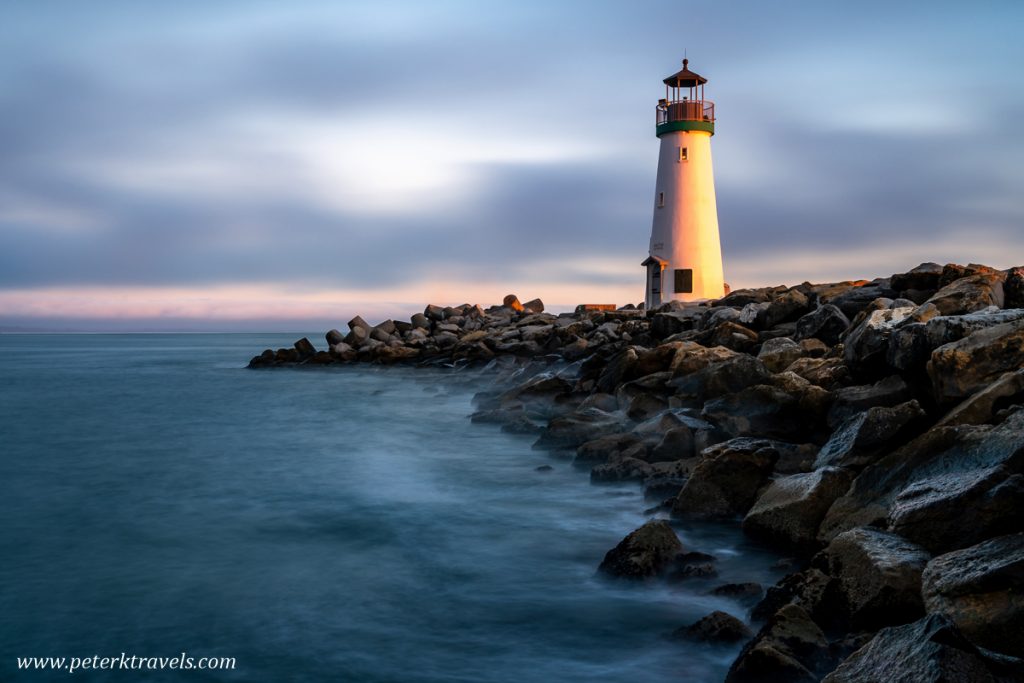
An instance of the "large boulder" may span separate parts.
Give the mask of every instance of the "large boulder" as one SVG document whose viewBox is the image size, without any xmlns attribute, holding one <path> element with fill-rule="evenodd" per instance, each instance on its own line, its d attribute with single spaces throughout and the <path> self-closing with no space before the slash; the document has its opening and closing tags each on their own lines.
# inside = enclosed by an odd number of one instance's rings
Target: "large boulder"
<svg viewBox="0 0 1024 683">
<path fill-rule="evenodd" d="M 933 351 L 941 346 L 960 340 L 979 330 L 1010 322 L 1024 318 L 1024 309 L 1001 310 L 991 307 L 979 311 L 962 315 L 932 317 L 924 322 L 913 322 L 899 326 L 890 337 L 887 361 L 894 368 L 906 371 L 914 371 L 923 370 Z M 921 312 L 927 307 L 923 306 L 916 312 L 918 319 L 925 317 Z"/>
<path fill-rule="evenodd" d="M 522 304 L 522 307 L 525 312 L 532 313 L 540 313 L 544 312 L 545 308 L 543 301 L 539 297 Z"/>
<path fill-rule="evenodd" d="M 837 536 L 823 552 L 828 563 L 829 572 L 835 579 L 851 624 L 856 629 L 875 629 L 882 626 L 906 623 L 924 615 L 924 609 L 921 594 L 921 574 L 931 557 L 926 550 L 899 536 L 876 528 L 863 527 L 847 531 Z"/>
<path fill-rule="evenodd" d="M 786 370 L 804 378 L 810 382 L 827 390 L 831 390 L 848 385 L 851 381 L 851 372 L 841 357 L 804 357 L 793 362 Z"/>
<path fill-rule="evenodd" d="M 328 346 L 329 347 L 333 347 L 338 344 L 343 343 L 345 335 L 343 335 L 338 329 L 332 329 L 327 332 L 325 336 Z"/>
<path fill-rule="evenodd" d="M 836 345 L 850 325 L 850 321 L 847 317 L 837 306 L 830 304 L 825 304 L 798 319 L 796 325 L 796 334 L 794 338 L 798 341 L 811 338 L 818 339 L 830 346 Z"/>
<path fill-rule="evenodd" d="M 815 467 L 823 467 L 828 465 L 859 468 L 871 463 L 882 453 L 910 435 L 910 431 L 927 416 L 915 399 L 892 407 L 876 406 L 847 418 L 836 430 L 818 454 Z"/>
<path fill-rule="evenodd" d="M 904 681 L 908 683 L 1006 683 L 1020 678 L 1010 669 L 1013 665 L 994 661 L 983 653 L 962 635 L 949 618 L 941 615 L 931 615 L 912 623 L 881 630 L 864 646 L 849 656 L 831 673 L 823 679 L 821 683 L 878 683 L 886 681 Z"/>
<path fill-rule="evenodd" d="M 821 673 L 829 668 L 831 662 L 826 636 L 806 612 L 796 605 L 790 604 L 781 608 L 743 649 L 731 667 L 725 679 L 726 683 L 762 683 L 766 681 L 777 681 L 789 683 L 815 683 L 820 680 Z"/>
<path fill-rule="evenodd" d="M 827 511 L 834 501 L 847 490 L 853 477 L 849 470 L 831 467 L 823 467 L 812 472 L 796 474 L 776 479 L 771 484 L 757 500 L 743 520 L 743 530 L 750 535 L 800 551 L 809 551 L 815 547 L 818 528 Z"/>
<path fill-rule="evenodd" d="M 590 408 L 552 419 L 542 432 L 533 448 L 548 448 L 553 449 L 566 448 L 575 449 L 587 441 L 606 435 L 622 431 L 624 425 L 621 417 L 594 408 Z"/>
<path fill-rule="evenodd" d="M 682 553 L 683 546 L 668 522 L 664 520 L 651 520 L 629 534 L 614 548 L 608 551 L 599 567 L 599 571 L 614 577 L 628 579 L 646 579 L 658 576 L 665 572 L 677 556 Z"/>
<path fill-rule="evenodd" d="M 673 345 L 676 349 L 668 369 L 672 372 L 673 377 L 679 377 L 692 374 L 711 365 L 742 356 L 733 350 L 722 347 L 706 347 L 693 341 L 684 341 Z"/>
<path fill-rule="evenodd" d="M 1019 514 L 1019 501 L 1024 455 L 1024 410 L 1016 410 L 997 426 L 935 427 L 865 468 L 845 495 L 836 500 L 823 521 L 819 534 L 825 541 L 845 530 L 862 525 L 889 526 L 896 532 L 937 554 L 972 545 L 992 536 L 1019 531 L 1024 517 Z"/>
<path fill-rule="evenodd" d="M 672 514 L 693 518 L 727 518 L 745 514 L 756 499 L 758 492 L 768 480 L 779 453 L 773 442 L 765 439 L 736 438 L 710 447 L 703 451 L 687 482 L 673 503 Z"/>
<path fill-rule="evenodd" d="M 294 347 L 300 358 L 301 359 L 312 357 L 316 354 L 316 350 L 314 346 L 308 338 L 304 337 L 294 342 Z"/>
<path fill-rule="evenodd" d="M 1024 318 L 977 331 L 963 339 L 940 347 L 933 352 L 927 370 L 933 385 L 935 398 L 940 403 L 949 404 L 963 399 L 997 379 L 1005 372 L 1016 370 L 1024 366 Z"/>
<path fill-rule="evenodd" d="M 974 546 L 938 556 L 929 562 L 922 575 L 922 591 L 926 608 L 931 613 L 939 613 L 951 618 L 961 632 L 977 645 L 1017 657 L 1024 657 L 1024 549 L 1024 532 L 995 538 Z"/>
<path fill-rule="evenodd" d="M 798 288 L 792 288 L 771 300 L 768 306 L 764 311 L 762 319 L 759 321 L 764 329 L 770 329 L 782 323 L 796 320 L 806 313 L 811 305 L 808 299 Z"/>
<path fill-rule="evenodd" d="M 1004 303 L 1003 283 L 1007 275 L 999 272 L 981 273 L 959 279 L 945 286 L 928 299 L 926 303 L 934 305 L 942 315 L 957 315 L 981 310 L 991 306 L 1001 308 Z"/>
<path fill-rule="evenodd" d="M 632 433 L 611 434 L 587 441 L 577 448 L 574 463 L 588 465 L 601 464 L 624 457 L 635 458 L 646 453 L 647 446 L 641 437 Z"/>
</svg>

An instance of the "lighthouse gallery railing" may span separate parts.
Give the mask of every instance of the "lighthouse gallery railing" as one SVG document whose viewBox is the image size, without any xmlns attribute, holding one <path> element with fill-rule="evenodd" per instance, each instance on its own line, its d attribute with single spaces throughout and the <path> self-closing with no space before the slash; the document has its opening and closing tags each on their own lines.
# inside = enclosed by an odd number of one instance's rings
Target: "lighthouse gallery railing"
<svg viewBox="0 0 1024 683">
<path fill-rule="evenodd" d="M 657 125 L 677 121 L 703 121 L 714 122 L 714 103 L 708 100 L 681 100 L 658 105 L 656 109 Z"/>
</svg>

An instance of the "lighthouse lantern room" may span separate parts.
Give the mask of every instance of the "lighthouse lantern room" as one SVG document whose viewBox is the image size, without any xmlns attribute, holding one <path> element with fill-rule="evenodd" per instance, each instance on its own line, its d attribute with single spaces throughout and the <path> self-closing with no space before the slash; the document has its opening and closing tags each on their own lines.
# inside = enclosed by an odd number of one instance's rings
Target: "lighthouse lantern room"
<svg viewBox="0 0 1024 683">
<path fill-rule="evenodd" d="M 647 268 L 646 306 L 649 311 L 671 300 L 690 301 L 721 298 L 725 292 L 712 163 L 710 139 L 714 133 L 715 117 L 714 103 L 704 98 L 705 78 L 689 70 L 688 60 L 684 59 L 682 70 L 665 79 L 665 98 L 658 101 L 656 109 L 656 134 L 660 141 L 653 224 L 648 258 L 641 264 Z"/>
</svg>

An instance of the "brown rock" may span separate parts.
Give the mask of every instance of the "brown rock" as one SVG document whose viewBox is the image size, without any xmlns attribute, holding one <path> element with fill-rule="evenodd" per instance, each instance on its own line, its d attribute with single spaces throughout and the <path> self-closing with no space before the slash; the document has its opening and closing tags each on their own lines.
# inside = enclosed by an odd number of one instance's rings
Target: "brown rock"
<svg viewBox="0 0 1024 683">
<path fill-rule="evenodd" d="M 655 577 L 663 573 L 677 555 L 682 552 L 683 546 L 667 521 L 661 520 L 651 520 L 629 534 L 614 548 L 607 553 L 598 570 L 618 578 L 635 579 L 645 579 Z"/>
</svg>

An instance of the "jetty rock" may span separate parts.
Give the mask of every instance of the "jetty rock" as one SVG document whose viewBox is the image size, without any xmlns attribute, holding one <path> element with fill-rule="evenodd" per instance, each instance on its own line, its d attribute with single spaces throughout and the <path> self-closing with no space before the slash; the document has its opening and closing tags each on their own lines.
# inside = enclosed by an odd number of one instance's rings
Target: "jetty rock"
<svg viewBox="0 0 1024 683">
<path fill-rule="evenodd" d="M 719 570 L 713 557 L 685 551 L 671 524 L 730 524 L 792 558 L 789 574 L 770 587 L 751 613 L 751 627 L 719 611 L 682 630 L 677 637 L 723 641 L 748 638 L 726 680 L 863 681 L 904 677 L 916 680 L 1024 680 L 1021 637 L 1021 539 L 1024 528 L 1024 266 L 1001 270 L 982 265 L 923 263 L 898 274 L 874 279 L 736 290 L 717 300 L 669 303 L 651 311 L 634 305 L 582 304 L 566 312 L 550 312 L 540 300 L 509 295 L 498 305 L 428 305 L 408 319 L 370 323 L 359 315 L 325 334 L 323 350 L 304 337 L 290 347 L 264 350 L 249 362 L 251 368 L 305 368 L 325 372 L 363 364 L 448 368 L 479 384 L 472 421 L 535 437 L 534 448 L 569 458 L 596 483 L 630 482 L 659 504 L 646 512 L 654 517 L 593 562 L 604 576 L 669 582 L 711 577 Z"/>
</svg>

